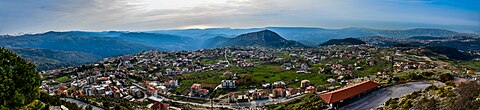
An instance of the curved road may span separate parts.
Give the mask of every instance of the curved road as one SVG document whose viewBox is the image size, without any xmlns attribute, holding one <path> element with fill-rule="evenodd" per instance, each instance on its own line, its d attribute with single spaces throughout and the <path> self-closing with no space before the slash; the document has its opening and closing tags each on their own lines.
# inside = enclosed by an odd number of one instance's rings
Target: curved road
<svg viewBox="0 0 480 110">
<path fill-rule="evenodd" d="M 70 98 L 61 98 L 59 99 L 64 100 L 70 102 L 78 104 L 76 105 L 83 108 L 89 105 L 94 109 L 92 110 L 103 110 L 103 109 L 94 105 L 83 102 L 76 99 Z"/>
<path fill-rule="evenodd" d="M 378 90 L 368 94 L 365 96 L 355 101 L 354 102 L 340 108 L 340 110 L 369 110 L 378 107 L 382 105 L 391 98 L 398 98 L 412 92 L 421 90 L 431 85 L 440 85 L 438 84 L 440 83 L 436 82 L 420 81 L 422 82 L 411 82 L 403 84 L 396 85 L 384 88 L 382 88 Z"/>
</svg>

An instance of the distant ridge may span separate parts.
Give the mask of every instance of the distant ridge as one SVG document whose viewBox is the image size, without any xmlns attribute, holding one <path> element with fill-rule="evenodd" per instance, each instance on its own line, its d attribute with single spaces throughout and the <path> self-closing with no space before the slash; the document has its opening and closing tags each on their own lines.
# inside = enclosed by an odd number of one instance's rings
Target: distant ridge
<svg viewBox="0 0 480 110">
<path fill-rule="evenodd" d="M 298 47 L 308 47 L 296 41 L 294 41 L 285 39 L 278 34 L 270 30 L 263 30 L 261 31 L 248 33 L 239 35 L 239 36 L 233 38 L 217 37 L 206 40 L 208 41 L 204 44 L 206 48 L 207 47 L 217 47 L 236 46 L 255 46 L 271 48 L 277 48 Z"/>
<path fill-rule="evenodd" d="M 346 38 L 344 39 L 332 39 L 326 42 L 319 45 L 320 46 L 336 45 L 357 45 L 366 44 L 366 43 L 358 39 L 354 38 Z"/>
</svg>

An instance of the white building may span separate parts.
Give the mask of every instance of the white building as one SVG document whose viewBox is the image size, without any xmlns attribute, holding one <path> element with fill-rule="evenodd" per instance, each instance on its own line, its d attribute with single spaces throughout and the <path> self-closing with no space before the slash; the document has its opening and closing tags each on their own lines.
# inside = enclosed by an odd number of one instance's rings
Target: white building
<svg viewBox="0 0 480 110">
<path fill-rule="evenodd" d="M 221 86 L 223 87 L 221 88 L 235 88 L 235 81 L 233 80 L 222 80 Z"/>
</svg>

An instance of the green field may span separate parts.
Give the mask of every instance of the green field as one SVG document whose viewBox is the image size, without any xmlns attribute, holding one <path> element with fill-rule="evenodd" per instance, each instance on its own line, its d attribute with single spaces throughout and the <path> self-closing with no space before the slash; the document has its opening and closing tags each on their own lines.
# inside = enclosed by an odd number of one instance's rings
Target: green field
<svg viewBox="0 0 480 110">
<path fill-rule="evenodd" d="M 263 65 L 259 66 L 247 68 L 233 67 L 226 70 L 221 70 L 202 72 L 190 73 L 177 76 L 178 79 L 180 79 L 181 86 L 173 91 L 173 93 L 181 93 L 185 89 L 192 85 L 190 84 L 197 83 L 220 84 L 222 80 L 227 79 L 231 79 L 228 77 L 222 76 L 224 72 L 229 71 L 233 73 L 237 73 L 238 78 L 244 82 L 240 85 L 236 87 L 239 89 L 248 89 L 252 86 L 260 87 L 263 83 L 272 83 L 276 81 L 283 81 L 287 83 L 289 87 L 299 87 L 300 81 L 305 79 L 310 80 L 313 85 L 318 85 L 325 84 L 327 79 L 333 77 L 333 75 L 327 74 L 317 74 L 317 72 L 313 72 L 309 74 L 298 74 L 294 71 L 290 71 L 284 70 L 284 68 L 280 66 L 270 65 Z"/>
<path fill-rule="evenodd" d="M 62 76 L 64 77 L 60 77 L 53 80 L 60 83 L 67 82 L 70 80 L 69 76 Z"/>
</svg>

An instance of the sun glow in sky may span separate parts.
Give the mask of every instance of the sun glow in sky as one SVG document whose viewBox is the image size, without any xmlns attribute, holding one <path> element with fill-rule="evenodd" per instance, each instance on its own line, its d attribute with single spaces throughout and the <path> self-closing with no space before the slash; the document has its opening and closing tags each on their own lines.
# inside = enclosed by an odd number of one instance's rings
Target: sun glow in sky
<svg viewBox="0 0 480 110">
<path fill-rule="evenodd" d="M 196 7 L 200 7 L 216 5 L 226 5 L 235 1 L 229 0 L 133 0 L 128 2 L 127 4 L 134 5 L 139 5 L 145 10 L 149 10 L 168 9 L 185 9 Z M 238 0 L 234 2 L 240 2 L 245 1 L 247 0 Z"/>
<path fill-rule="evenodd" d="M 165 29 L 206 28 L 217 27 L 245 28 L 274 26 L 281 26 L 335 28 L 358 27 L 388 29 L 435 28 L 448 29 L 461 32 L 480 33 L 480 0 L 354 0 L 230 0 L 0 0 L 0 34 L 7 34 L 29 32 L 62 31 L 74 30 L 97 31 L 115 30 L 134 31 L 141 31 Z"/>
</svg>

